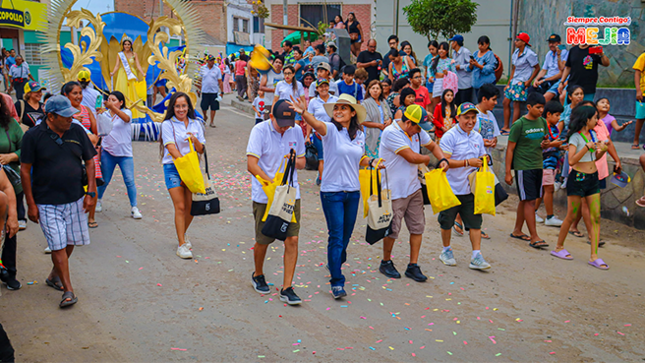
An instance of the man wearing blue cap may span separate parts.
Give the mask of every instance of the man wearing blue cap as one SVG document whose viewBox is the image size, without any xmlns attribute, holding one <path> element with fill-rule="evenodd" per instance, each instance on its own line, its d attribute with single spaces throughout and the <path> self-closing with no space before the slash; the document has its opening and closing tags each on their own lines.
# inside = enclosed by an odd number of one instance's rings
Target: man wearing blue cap
<svg viewBox="0 0 645 363">
<path fill-rule="evenodd" d="M 438 145 L 431 140 L 427 132 L 433 125 L 428 119 L 427 111 L 421 106 L 414 104 L 407 107 L 400 120 L 386 127 L 381 136 L 381 141 L 378 156 L 382 157 L 387 171 L 387 177 L 383 179 L 385 189 L 389 189 L 391 194 L 393 216 L 390 234 L 383 239 L 383 259 L 380 266 L 379 271 L 390 278 L 401 278 L 400 273 L 396 269 L 391 259 L 392 249 L 400 231 L 403 218 L 410 235 L 410 259 L 404 275 L 420 283 L 427 280 L 417 263 L 425 227 L 424 202 L 421 185 L 418 176 L 418 164 L 430 164 L 430 156 L 420 154 L 422 145 L 432 152 L 435 157 L 440 160 L 440 167 L 447 169 L 448 163 Z"/>
<path fill-rule="evenodd" d="M 472 86 L 472 73 L 467 71 L 470 64 L 470 60 L 472 53 L 467 48 L 463 46 L 464 39 L 462 35 L 456 35 L 449 39 L 451 46 L 455 53 L 453 57 L 458 78 L 458 91 L 455 97 L 455 104 L 458 106 L 465 102 L 472 102 L 473 87 Z"/>
<path fill-rule="evenodd" d="M 69 270 L 69 258 L 75 246 L 90 244 L 86 212 L 95 204 L 96 188 L 94 156 L 96 152 L 83 127 L 72 123 L 72 116 L 81 111 L 72 107 L 68 97 L 58 95 L 49 99 L 45 109 L 47 119 L 25 133 L 22 140 L 21 157 L 21 175 L 24 192 L 28 207 L 28 216 L 31 221 L 40 224 L 52 254 L 53 268 L 46 281 L 47 285 L 64 293 L 59 306 L 63 308 L 75 304 L 78 300 L 72 288 Z M 87 193 L 83 188 L 87 184 Z"/>
</svg>

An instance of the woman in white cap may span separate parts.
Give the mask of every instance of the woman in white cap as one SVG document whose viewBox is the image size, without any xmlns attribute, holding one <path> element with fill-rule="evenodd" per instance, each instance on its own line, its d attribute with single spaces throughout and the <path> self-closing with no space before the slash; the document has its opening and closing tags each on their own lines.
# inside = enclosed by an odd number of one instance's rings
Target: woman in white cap
<svg viewBox="0 0 645 363">
<path fill-rule="evenodd" d="M 321 190 L 321 200 L 328 227 L 328 267 L 331 273 L 332 296 L 337 299 L 347 295 L 344 289 L 345 279 L 340 268 L 347 258 L 346 250 L 355 225 L 360 199 L 359 166 L 375 165 L 375 159 L 368 159 L 364 154 L 365 135 L 361 123 L 365 120 L 366 110 L 362 105 L 358 104 L 355 98 L 347 94 L 342 94 L 336 102 L 328 102 L 324 104 L 327 115 L 331 118 L 330 122 L 321 121 L 309 112 L 301 99 L 292 99 L 291 106 L 322 138 L 323 147 L 325 151 L 325 166 L 322 177 Z"/>
</svg>

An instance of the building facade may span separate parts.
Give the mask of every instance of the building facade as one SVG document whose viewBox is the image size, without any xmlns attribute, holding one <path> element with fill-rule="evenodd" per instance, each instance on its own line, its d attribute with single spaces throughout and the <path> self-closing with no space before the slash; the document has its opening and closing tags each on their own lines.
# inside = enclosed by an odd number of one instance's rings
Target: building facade
<svg viewBox="0 0 645 363">
<path fill-rule="evenodd" d="M 41 63 L 42 64 L 39 50 L 40 44 L 35 33 L 39 30 L 43 30 L 44 23 L 47 13 L 47 4 L 33 1 L 19 0 L 12 1 L 2 1 L 0 8 L 0 36 L 2 47 L 8 50 L 15 49 L 17 54 L 22 55 L 27 62 L 34 77 L 37 79 Z"/>
<path fill-rule="evenodd" d="M 295 26 L 301 26 L 318 28 L 318 22 L 323 22 L 327 23 L 337 15 L 341 15 L 344 22 L 350 12 L 354 13 L 363 30 L 363 48 L 366 47 L 367 40 L 372 39 L 372 24 L 374 21 L 374 0 L 349 0 L 341 2 L 330 2 L 324 3 L 319 0 L 287 0 L 287 7 L 288 25 Z M 277 51 L 281 49 L 281 43 L 284 38 L 284 30 L 271 28 L 267 27 L 265 32 L 267 39 L 266 44 L 267 48 Z M 283 24 L 283 1 L 279 0 L 266 0 L 266 5 L 270 12 L 269 18 L 271 23 L 279 24 Z"/>
</svg>

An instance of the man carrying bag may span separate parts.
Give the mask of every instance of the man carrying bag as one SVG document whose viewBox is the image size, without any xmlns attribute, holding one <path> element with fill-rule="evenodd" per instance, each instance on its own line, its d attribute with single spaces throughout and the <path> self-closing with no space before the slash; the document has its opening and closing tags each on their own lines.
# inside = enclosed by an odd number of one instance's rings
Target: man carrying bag
<svg viewBox="0 0 645 363">
<path fill-rule="evenodd" d="M 386 188 L 391 190 L 393 216 L 392 220 L 391 233 L 383 239 L 383 259 L 380 266 L 379 271 L 390 278 L 401 278 L 391 259 L 392 249 L 400 231 L 403 218 L 410 233 L 410 260 L 405 273 L 407 277 L 419 282 L 427 281 L 427 277 L 422 273 L 417 263 L 425 225 L 424 202 L 421 184 L 418 177 L 418 164 L 427 165 L 430 161 L 430 156 L 415 152 L 423 146 L 430 150 L 436 158 L 440 160 L 440 167 L 447 170 L 448 164 L 443 153 L 436 143 L 432 141 L 426 131 L 433 126 L 427 119 L 427 112 L 420 105 L 411 105 L 406 108 L 401 120 L 390 125 L 382 132 L 379 154 L 383 159 L 391 180 L 386 179 Z"/>
<path fill-rule="evenodd" d="M 293 154 L 291 163 L 287 162 L 291 167 L 284 171 L 284 187 L 278 186 L 271 198 L 273 203 L 284 203 L 295 189 L 295 202 L 286 201 L 288 205 L 293 205 L 292 213 L 295 218 L 295 222 L 289 223 L 286 230 L 284 257 L 284 274 L 283 287 L 280 292 L 280 300 L 292 305 L 297 305 L 301 303 L 301 299 L 296 295 L 291 285 L 294 275 L 298 252 L 298 237 L 300 226 L 300 190 L 295 169 L 303 169 L 306 163 L 305 154 L 305 143 L 301 127 L 295 124 L 295 113 L 284 100 L 279 100 L 273 106 L 270 119 L 256 124 L 251 132 L 247 147 L 247 169 L 252 175 L 252 189 L 253 211 L 255 222 L 255 242 L 254 251 L 255 270 L 252 276 L 252 283 L 256 291 L 262 294 L 269 294 L 270 290 L 263 273 L 263 266 L 268 246 L 276 239 L 262 234 L 266 222 L 267 208 L 271 209 L 269 198 L 262 187 L 273 183 L 276 173 L 281 172 L 286 160 Z"/>
</svg>

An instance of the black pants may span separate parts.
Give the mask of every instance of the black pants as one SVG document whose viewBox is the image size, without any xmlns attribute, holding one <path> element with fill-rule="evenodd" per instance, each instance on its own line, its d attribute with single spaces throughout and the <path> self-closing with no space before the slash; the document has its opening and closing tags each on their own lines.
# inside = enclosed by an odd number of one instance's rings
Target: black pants
<svg viewBox="0 0 645 363">
<path fill-rule="evenodd" d="M 247 83 L 246 76 L 244 75 L 236 75 L 235 78 L 237 93 L 239 98 L 243 98 L 244 95 L 247 91 Z"/>
<path fill-rule="evenodd" d="M 21 81 L 14 80 L 12 83 L 14 90 L 15 88 L 16 94 L 16 98 L 19 100 L 23 99 L 24 93 L 24 87 L 27 82 L 27 79 L 21 79 Z"/>
<path fill-rule="evenodd" d="M 6 236 L 0 259 L 1 259 L 8 272 L 11 277 L 15 278 L 17 271 L 16 265 L 17 245 L 17 234 L 10 238 L 11 237 Z M 20 220 L 25 218 L 25 210 L 23 202 L 24 194 L 23 192 L 16 194 L 17 204 L 17 209 L 18 219 Z"/>
<path fill-rule="evenodd" d="M 26 212 L 24 204 L 24 192 L 21 192 L 16 194 L 17 210 L 17 219 L 20 220 L 27 220 L 26 216 Z"/>
<path fill-rule="evenodd" d="M 473 89 L 471 86 L 470 88 L 464 89 L 459 89 L 455 97 L 455 105 L 458 106 L 463 103 L 468 102 L 473 102 Z"/>
<path fill-rule="evenodd" d="M 15 362 L 14 350 L 8 337 L 1 323 L 0 325 L 0 362 Z"/>
</svg>

